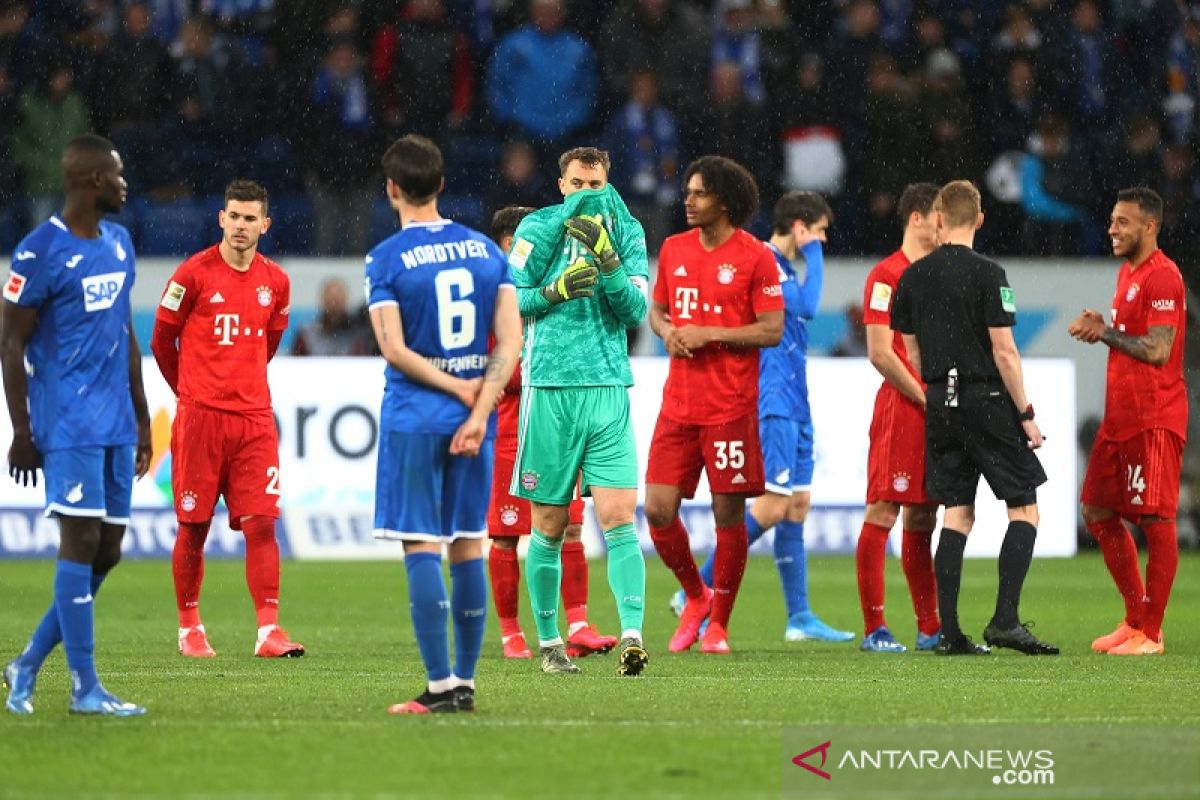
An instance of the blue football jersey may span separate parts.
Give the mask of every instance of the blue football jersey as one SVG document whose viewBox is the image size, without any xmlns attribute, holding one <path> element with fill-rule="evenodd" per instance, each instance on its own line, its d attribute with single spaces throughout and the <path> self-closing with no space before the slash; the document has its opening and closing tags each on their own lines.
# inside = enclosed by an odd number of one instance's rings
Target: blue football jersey
<svg viewBox="0 0 1200 800">
<path fill-rule="evenodd" d="M 369 306 L 398 305 L 406 346 L 447 373 L 466 380 L 481 376 L 486 368 L 496 297 L 502 285 L 512 286 L 505 256 L 491 240 L 471 228 L 446 220 L 430 223 L 412 223 L 374 248 L 366 257 L 366 290 Z M 386 383 L 381 415 L 381 429 L 406 433 L 453 433 L 470 412 L 457 398 L 412 380 L 389 364 L 385 371 Z"/>
<path fill-rule="evenodd" d="M 775 246 L 770 246 L 776 258 L 785 305 L 783 334 L 777 346 L 762 349 L 760 362 L 759 417 L 780 416 L 802 423 L 811 422 L 807 388 L 807 354 L 808 340 L 807 321 L 814 317 L 818 308 L 823 284 L 823 251 L 820 242 L 811 242 L 801 249 L 806 268 L 802 282 L 792 263 Z"/>
<path fill-rule="evenodd" d="M 136 426 L 129 381 L 130 293 L 135 279 L 135 256 L 129 232 L 120 225 L 102 221 L 98 239 L 82 239 L 72 234 L 58 217 L 51 217 L 22 240 L 13 252 L 11 272 L 2 294 L 7 301 L 38 310 L 36 327 L 26 350 L 31 425 L 35 443 L 42 452 L 72 448 L 136 444 Z"/>
</svg>

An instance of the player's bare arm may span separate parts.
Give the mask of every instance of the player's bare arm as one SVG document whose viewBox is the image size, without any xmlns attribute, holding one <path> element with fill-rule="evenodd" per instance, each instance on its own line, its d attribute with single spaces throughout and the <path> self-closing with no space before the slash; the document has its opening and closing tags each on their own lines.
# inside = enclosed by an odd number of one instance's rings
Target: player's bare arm
<svg viewBox="0 0 1200 800">
<path fill-rule="evenodd" d="M 37 323 L 37 309 L 4 302 L 0 322 L 0 363 L 8 410 L 13 429 L 13 439 L 8 455 L 10 476 L 19 484 L 37 486 L 37 469 L 42 465 L 42 457 L 33 441 L 28 406 L 28 384 L 24 361 L 25 351 Z"/>
<path fill-rule="evenodd" d="M 893 348 L 893 333 L 887 325 L 872 323 L 865 326 L 867 343 L 868 357 L 872 365 L 884 379 L 908 399 L 921 406 L 925 407 L 925 396 L 920 384 L 907 369 L 903 361 Z"/>
<path fill-rule="evenodd" d="M 476 455 L 486 434 L 488 421 L 515 368 L 522 344 L 522 323 L 517 308 L 516 293 L 511 286 L 505 286 L 497 293 L 493 326 L 496 342 L 488 358 L 488 362 L 479 392 L 472 407 L 472 412 L 457 430 L 451 442 L 450 449 L 451 454 Z"/>
<path fill-rule="evenodd" d="M 665 305 L 656 302 L 652 304 L 649 316 L 650 325 L 653 332 L 662 339 L 669 356 L 681 358 L 691 358 L 692 354 L 690 350 L 682 345 L 679 340 L 678 331 L 674 326 L 670 318 Z"/>
<path fill-rule="evenodd" d="M 989 332 L 994 360 L 1003 382 L 1016 408 L 1023 412 L 1030 407 L 1024 387 L 1021 359 L 1012 334 L 1012 329 L 1008 327 L 989 327 Z M 1042 447 L 1043 437 L 1034 418 L 1022 419 L 1022 426 L 1029 440 L 1029 445 L 1033 450 Z"/>
<path fill-rule="evenodd" d="M 1105 326 L 1103 315 L 1092 309 L 1084 309 L 1079 316 L 1068 327 L 1068 334 L 1078 340 L 1089 344 L 1098 342 L 1103 333 Z"/>
<path fill-rule="evenodd" d="M 1168 363 L 1177 331 L 1173 326 L 1164 325 L 1162 326 L 1151 326 L 1145 336 L 1134 336 L 1118 331 L 1111 327 L 1105 327 L 1100 339 L 1111 348 L 1126 354 L 1133 358 L 1153 366 L 1161 366 Z"/>
<path fill-rule="evenodd" d="M 444 372 L 418 354 L 407 347 L 404 338 L 399 307 L 394 305 L 382 305 L 371 310 L 371 321 L 380 351 L 387 362 L 411 379 L 456 397 L 468 407 L 473 407 L 484 379 L 478 378 L 467 380 L 457 378 Z"/>
<path fill-rule="evenodd" d="M 708 344 L 717 343 L 735 347 L 752 348 L 770 347 L 778 344 L 782 336 L 784 324 L 784 312 L 780 310 L 759 313 L 755 322 L 747 325 L 730 328 L 715 326 L 697 326 L 689 325 L 677 329 L 680 344 L 689 350 L 696 350 Z"/>
<path fill-rule="evenodd" d="M 142 370 L 142 355 L 135 336 L 131 317 L 129 324 L 129 364 L 128 368 L 131 398 L 135 414 L 137 429 L 137 441 L 135 459 L 135 476 L 140 479 L 149 471 L 152 455 L 150 417 L 144 389 Z"/>
<path fill-rule="evenodd" d="M 914 370 L 919 374 L 921 373 L 921 357 L 919 345 L 915 334 L 903 333 L 902 338 L 905 344 L 906 351 L 910 362 L 913 366 Z"/>
</svg>

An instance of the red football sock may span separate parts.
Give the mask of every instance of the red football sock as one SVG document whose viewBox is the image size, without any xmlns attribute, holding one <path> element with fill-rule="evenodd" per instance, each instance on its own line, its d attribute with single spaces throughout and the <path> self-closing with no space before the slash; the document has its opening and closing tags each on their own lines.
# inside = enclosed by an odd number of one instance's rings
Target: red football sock
<svg viewBox="0 0 1200 800">
<path fill-rule="evenodd" d="M 210 520 L 202 523 L 190 523 L 180 522 L 172 556 L 172 567 L 180 628 L 190 628 L 201 624 L 198 603 L 204 572 L 204 560 L 203 551 L 210 525 Z"/>
<path fill-rule="evenodd" d="M 242 519 L 242 529 L 246 545 L 246 579 L 256 612 L 258 627 L 277 625 L 280 581 L 280 561 L 278 545 L 275 534 L 275 519 L 263 516 L 252 516 Z"/>
<path fill-rule="evenodd" d="M 561 549 L 562 572 L 561 591 L 563 605 L 565 609 L 568 625 L 587 622 L 588 575 L 588 566 L 582 541 L 564 542 Z"/>
<path fill-rule="evenodd" d="M 1114 516 L 1102 521 L 1091 522 L 1086 525 L 1096 540 L 1102 553 L 1106 565 L 1123 599 L 1126 613 L 1125 621 L 1131 628 L 1142 629 L 1145 591 L 1140 573 L 1137 548 L 1133 538 L 1120 517 Z"/>
<path fill-rule="evenodd" d="M 1161 638 L 1161 627 L 1179 562 L 1176 522 L 1171 519 L 1143 523 L 1141 527 L 1147 539 L 1148 558 L 1146 570 L 1146 601 L 1141 630 L 1149 638 L 1158 642 Z"/>
<path fill-rule="evenodd" d="M 516 550 L 492 546 L 488 553 L 488 567 L 494 603 L 501 626 L 501 636 L 513 635 L 521 631 L 518 618 L 519 585 L 520 581 L 519 564 Z"/>
<path fill-rule="evenodd" d="M 716 547 L 714 559 L 713 586 L 714 593 L 710 618 L 710 624 L 717 624 L 728 630 L 729 622 L 746 566 L 748 553 L 748 544 L 747 529 L 744 522 L 733 526 L 716 528 Z"/>
<path fill-rule="evenodd" d="M 668 525 L 662 528 L 650 527 L 651 537 L 660 558 L 667 567 L 674 573 L 688 597 L 695 599 L 703 597 L 705 587 L 692 553 L 688 533 L 677 515 Z"/>
<path fill-rule="evenodd" d="M 901 555 L 903 569 L 907 580 L 919 631 L 923 634 L 930 635 L 937 632 L 940 627 L 937 611 L 937 599 L 936 578 L 933 566 L 931 541 L 932 531 L 907 530 L 903 531 Z"/>
<path fill-rule="evenodd" d="M 866 635 L 886 624 L 884 614 L 886 545 L 889 534 L 889 530 L 875 524 L 864 522 L 859 537 L 856 550 L 856 565 L 857 579 Z"/>
</svg>

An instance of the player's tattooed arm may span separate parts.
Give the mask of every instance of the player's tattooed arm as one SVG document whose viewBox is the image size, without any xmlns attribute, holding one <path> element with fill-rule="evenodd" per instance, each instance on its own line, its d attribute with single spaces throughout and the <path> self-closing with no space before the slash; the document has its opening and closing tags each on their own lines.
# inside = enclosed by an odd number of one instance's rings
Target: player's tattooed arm
<svg viewBox="0 0 1200 800">
<path fill-rule="evenodd" d="M 1107 326 L 1099 339 L 1111 348 L 1119 351 L 1135 359 L 1154 366 L 1163 366 L 1169 359 L 1177 331 L 1172 325 L 1151 326 L 1146 335 L 1139 336 L 1130 335 Z"/>
<path fill-rule="evenodd" d="M 484 380 L 490 382 L 502 380 L 506 382 L 508 378 L 505 374 L 508 360 L 502 356 L 493 353 L 489 358 L 485 372 Z"/>
</svg>

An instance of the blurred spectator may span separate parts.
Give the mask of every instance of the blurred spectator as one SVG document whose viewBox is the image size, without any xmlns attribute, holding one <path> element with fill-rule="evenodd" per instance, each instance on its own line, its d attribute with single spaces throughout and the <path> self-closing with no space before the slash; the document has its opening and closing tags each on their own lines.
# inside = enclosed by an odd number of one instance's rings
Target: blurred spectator
<svg viewBox="0 0 1200 800">
<path fill-rule="evenodd" d="M 863 210 L 862 222 L 850 236 L 857 234 L 864 239 L 860 247 L 867 248 L 867 242 L 883 240 L 895 230 L 896 203 L 903 188 L 917 178 L 916 169 L 921 159 L 920 120 L 915 88 L 900 72 L 896 59 L 881 50 L 872 58 L 867 80 L 867 91 L 864 109 L 865 149 L 859 152 L 854 164 L 854 179 L 850 188 L 856 195 Z"/>
<path fill-rule="evenodd" d="M 562 30 L 566 0 L 530 0 L 530 23 L 506 35 L 498 44 L 488 68 L 487 91 L 492 116 L 500 123 L 535 143 L 544 158 L 556 158 L 568 138 L 591 122 L 597 85 L 594 57 L 590 46 L 575 34 Z"/>
<path fill-rule="evenodd" d="M 365 253 L 370 229 L 372 201 L 378 189 L 376 178 L 377 145 L 366 78 L 361 57 L 353 41 L 344 39 L 331 43 L 323 64 L 310 85 L 308 116 L 305 126 L 307 137 L 306 181 L 312 201 L 316 228 L 315 249 L 319 255 L 356 255 Z"/>
<path fill-rule="evenodd" d="M 60 161 L 63 150 L 70 139 L 91 131 L 91 124 L 83 98 L 75 91 L 73 71 L 64 61 L 48 66 L 45 83 L 21 92 L 19 103 L 19 119 L 12 133 L 13 154 L 23 173 L 23 189 L 28 199 L 31 224 L 39 224 L 60 209 L 62 179 Z"/>
<path fill-rule="evenodd" d="M 953 180 L 958 176 L 978 174 L 979 167 L 976 146 L 976 132 L 970 97 L 962 77 L 959 58 L 947 49 L 931 52 L 926 62 L 917 103 L 920 110 L 922 138 L 928 146 L 922 147 L 921 171 L 924 179 L 940 184 Z"/>
<path fill-rule="evenodd" d="M 708 20 L 687 0 L 624 0 L 610 15 L 604 29 L 604 49 L 600 64 L 604 74 L 606 93 L 612 97 L 623 97 L 628 87 L 630 75 L 637 69 L 649 68 L 657 75 L 663 104 L 686 119 L 693 119 L 703 101 L 703 95 L 695 90 L 707 80 L 707 62 L 696 54 L 708 51 Z"/>
<path fill-rule="evenodd" d="M 318 316 L 301 327 L 297 333 L 292 346 L 292 356 L 358 356 L 371 354 L 365 342 L 370 331 L 361 325 L 359 316 L 350 316 L 346 284 L 340 279 L 333 278 L 323 281 L 320 287 Z"/>
<path fill-rule="evenodd" d="M 1171 140 L 1177 143 L 1192 143 L 1196 127 L 1197 114 L 1200 109 L 1200 4 L 1192 6 L 1181 29 L 1174 34 L 1170 42 L 1166 65 L 1167 73 L 1167 95 L 1163 101 Z"/>
<path fill-rule="evenodd" d="M 0 0 L 0 95 L 10 92 L 16 93 L 20 91 L 22 79 L 29 75 L 36 61 L 34 57 L 34 44 L 26 30 L 28 19 L 28 9 L 25 0 Z"/>
<path fill-rule="evenodd" d="M 610 153 L 612 167 L 609 178 L 621 193 L 633 214 L 644 225 L 648 250 L 656 253 L 664 238 L 671 232 L 671 214 L 676 211 L 679 191 L 679 154 L 676 124 L 673 115 L 658 102 L 658 85 L 654 73 L 648 70 L 637 70 L 631 74 L 628 101 L 613 114 L 601 145 Z"/>
<path fill-rule="evenodd" d="M 762 105 L 766 99 L 766 90 L 762 65 L 763 48 L 761 38 L 755 26 L 754 0 L 717 0 L 710 56 L 710 63 L 714 65 L 729 63 L 737 65 L 742 82 L 741 94 L 751 105 Z"/>
<path fill-rule="evenodd" d="M 1022 206 L 1025 213 L 1024 248 L 1027 255 L 1078 255 L 1080 223 L 1091 194 L 1090 174 L 1086 160 L 1071 139 L 1070 126 L 1063 117 L 1048 113 L 1042 117 L 1022 164 L 1021 180 Z"/>
<path fill-rule="evenodd" d="M 852 0 L 846 8 L 833 35 L 827 40 L 825 63 L 829 89 L 833 97 L 838 98 L 851 120 L 861 119 L 862 104 L 871 57 L 881 48 L 878 32 L 880 21 L 879 9 L 872 0 Z M 853 148 L 860 146 L 861 140 L 852 129 L 847 132 L 847 138 Z"/>
<path fill-rule="evenodd" d="M 1032 63 L 1026 57 L 1016 57 L 1009 60 L 1003 82 L 999 88 L 991 97 L 987 128 L 991 153 L 996 154 L 1016 150 L 1024 150 L 1040 111 L 1036 77 Z"/>
<path fill-rule="evenodd" d="M 760 196 L 769 197 L 774 196 L 777 171 L 775 160 L 777 149 L 772 146 L 771 133 L 764 109 L 751 103 L 744 93 L 744 83 L 739 66 L 731 61 L 713 65 L 710 79 L 709 102 L 703 111 L 697 131 L 697 153 L 722 155 L 736 160 L 750 170 L 759 183 Z"/>
<path fill-rule="evenodd" d="M 1003 87 L 1006 75 L 1011 74 L 1010 66 L 1016 59 L 1024 60 L 1032 68 L 1039 66 L 1042 55 L 1043 37 L 1028 9 L 1020 3 L 1009 3 L 1005 11 L 1003 27 L 992 40 L 990 47 L 990 69 L 992 74 L 991 87 Z"/>
<path fill-rule="evenodd" d="M 1104 27 L 1100 9 L 1095 0 L 1077 0 L 1067 26 L 1050 50 L 1056 55 L 1053 74 L 1047 76 L 1059 90 L 1060 104 L 1076 131 L 1086 131 L 1097 139 L 1103 138 L 1119 113 L 1117 102 L 1120 92 L 1134 88 L 1121 81 L 1120 74 L 1124 60 L 1116 48 L 1110 32 Z"/>
<path fill-rule="evenodd" d="M 466 37 L 455 29 L 448 21 L 444 0 L 407 0 L 395 21 L 382 27 L 375 35 L 370 56 L 371 77 L 381 102 L 382 122 L 391 133 L 418 133 L 439 141 L 447 131 L 460 127 L 470 113 L 474 84 L 471 57 Z"/>
<path fill-rule="evenodd" d="M 844 308 L 845 329 L 844 333 L 830 349 L 830 356 L 837 357 L 863 357 L 867 355 L 866 331 L 864 323 L 864 314 L 862 306 L 856 303 L 850 303 Z"/>
<path fill-rule="evenodd" d="M 1137 115 L 1127 122 L 1123 137 L 1115 142 L 1118 146 L 1102 176 L 1107 179 L 1100 194 L 1107 198 L 1113 197 L 1120 189 L 1135 186 L 1156 187 L 1161 174 L 1162 160 L 1162 149 L 1161 130 L 1157 121 L 1145 115 Z"/>
<path fill-rule="evenodd" d="M 193 0 L 149 0 L 151 6 L 153 23 L 152 30 L 155 37 L 161 42 L 168 45 L 176 40 L 183 25 L 192 16 Z"/>
<path fill-rule="evenodd" d="M 808 51 L 798 57 L 788 83 L 779 85 L 777 97 L 782 101 L 772 119 L 778 126 L 776 136 L 783 146 L 783 189 L 815 191 L 826 196 L 836 196 L 842 192 L 847 165 L 842 143 L 841 118 L 837 102 L 825 85 L 824 67 L 820 54 Z"/>
<path fill-rule="evenodd" d="M 1164 200 L 1163 237 L 1160 241 L 1162 247 L 1176 253 L 1181 263 L 1194 263 L 1200 256 L 1200 179 L 1195 170 L 1195 155 L 1188 146 L 1177 144 L 1171 144 L 1164 148 L 1162 154 L 1162 174 L 1158 183 L 1160 193 Z M 1194 270 L 1185 270 L 1185 274 L 1193 276 L 1192 284 L 1195 291 Z"/>
<path fill-rule="evenodd" d="M 488 220 L 498 209 L 511 205 L 539 208 L 553 202 L 553 194 L 538 170 L 537 156 L 531 145 L 523 140 L 517 140 L 507 144 L 502 153 L 498 179 L 490 183 L 486 195 L 485 209 Z"/>
</svg>

